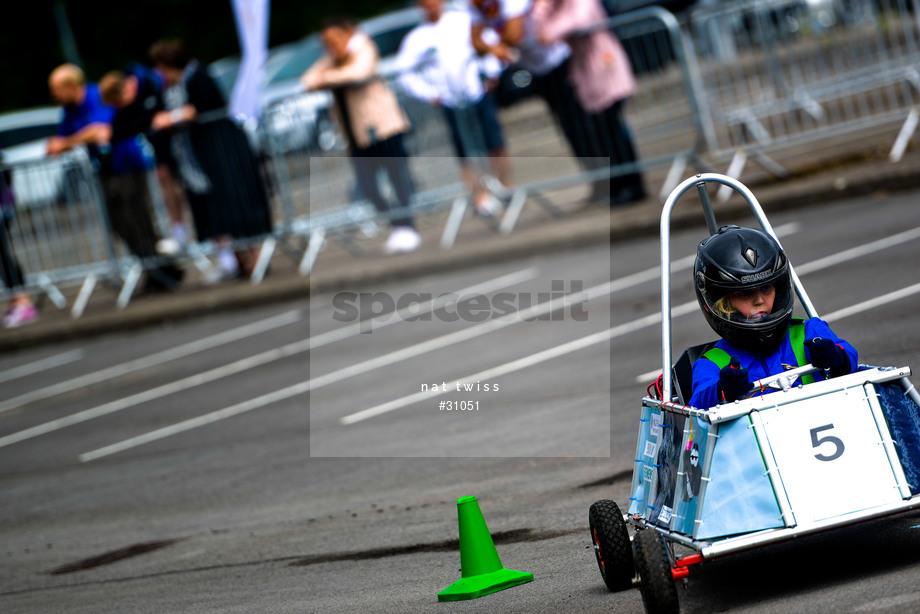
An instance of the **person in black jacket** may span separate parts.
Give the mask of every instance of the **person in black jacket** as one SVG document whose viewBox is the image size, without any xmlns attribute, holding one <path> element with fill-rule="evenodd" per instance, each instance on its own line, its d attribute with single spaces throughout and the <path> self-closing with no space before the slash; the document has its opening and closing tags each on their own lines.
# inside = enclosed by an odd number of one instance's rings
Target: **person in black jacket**
<svg viewBox="0 0 920 614">
<path fill-rule="evenodd" d="M 153 116 L 162 106 L 155 74 L 149 68 L 134 64 L 125 71 L 110 71 L 99 81 L 101 101 L 115 109 L 107 135 L 109 147 L 100 157 L 101 165 L 100 171 L 109 221 L 113 229 L 135 256 L 142 259 L 147 275 L 147 281 L 144 289 L 148 291 L 176 290 L 184 272 L 170 258 L 157 255 L 156 245 L 159 238 L 152 217 L 152 205 L 148 181 L 148 172 L 152 167 L 151 154 L 143 136 L 149 132 Z"/>
<path fill-rule="evenodd" d="M 217 85 L 204 67 L 191 57 L 184 43 L 178 39 L 164 39 L 154 44 L 149 51 L 150 59 L 169 87 L 164 93 L 165 109 L 153 117 L 153 129 L 172 131 L 172 151 L 176 159 L 180 177 L 184 183 L 198 241 L 212 240 L 222 247 L 218 257 L 218 269 L 224 277 L 251 273 L 257 258 L 256 238 L 271 234 L 272 226 L 267 193 L 258 163 L 242 129 L 224 114 L 225 101 Z"/>
</svg>

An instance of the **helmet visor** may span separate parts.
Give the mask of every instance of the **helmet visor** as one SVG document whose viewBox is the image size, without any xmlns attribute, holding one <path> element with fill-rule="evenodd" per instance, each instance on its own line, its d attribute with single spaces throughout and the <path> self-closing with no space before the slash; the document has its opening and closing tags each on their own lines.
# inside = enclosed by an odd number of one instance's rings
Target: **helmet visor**
<svg viewBox="0 0 920 614">
<path fill-rule="evenodd" d="M 789 276 L 781 274 L 761 285 L 728 291 L 723 288 L 714 288 L 710 286 L 709 290 L 701 293 L 707 307 L 712 315 L 736 327 L 752 330 L 770 328 L 771 324 L 788 316 L 793 308 L 794 298 Z"/>
</svg>

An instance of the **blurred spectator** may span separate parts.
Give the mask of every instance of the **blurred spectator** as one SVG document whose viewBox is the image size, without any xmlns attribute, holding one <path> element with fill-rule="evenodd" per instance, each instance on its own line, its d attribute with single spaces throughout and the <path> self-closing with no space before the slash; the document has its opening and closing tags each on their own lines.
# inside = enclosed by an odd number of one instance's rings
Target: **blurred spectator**
<svg viewBox="0 0 920 614">
<path fill-rule="evenodd" d="M 149 162 L 137 138 L 144 127 L 135 127 L 135 115 L 143 112 L 143 101 L 138 101 L 134 114 L 117 114 L 115 108 L 102 100 L 100 88 L 96 83 L 87 83 L 83 71 L 75 65 L 65 64 L 53 70 L 49 78 L 49 87 L 52 97 L 63 106 L 64 116 L 57 135 L 47 141 L 47 150 L 50 155 L 56 155 L 82 144 L 86 145 L 99 166 L 106 210 L 112 229 L 124 242 L 132 254 L 142 260 L 147 274 L 145 290 L 154 291 L 177 288 L 183 272 L 171 263 L 153 261 L 157 237 L 151 219 L 146 172 Z M 113 120 L 120 115 L 117 133 L 113 134 Z"/>
<path fill-rule="evenodd" d="M 189 231 L 185 219 L 185 210 L 187 205 L 184 190 L 179 176 L 177 163 L 171 149 L 171 136 L 170 131 L 152 131 L 147 136 L 153 148 L 156 162 L 156 174 L 164 202 L 170 226 L 170 237 L 165 238 L 159 242 L 157 248 L 160 253 L 173 254 L 186 250 L 190 240 Z M 158 91 L 161 99 L 166 88 L 164 81 L 160 75 L 153 71 L 156 78 Z"/>
<path fill-rule="evenodd" d="M 568 59 L 571 51 L 564 41 L 545 46 L 537 40 L 531 13 L 531 0 L 469 0 L 470 4 L 472 44 L 478 53 L 492 55 L 507 63 L 517 63 L 532 74 L 534 91 L 546 102 L 557 121 L 574 154 L 580 157 L 586 155 L 581 129 L 583 112 L 573 94 L 568 81 Z"/>
<path fill-rule="evenodd" d="M 410 31 L 402 42 L 397 60 L 397 66 L 401 73 L 401 84 L 408 93 L 443 109 L 455 150 L 460 159 L 464 180 L 471 191 L 475 208 L 482 215 L 494 215 L 500 211 L 502 205 L 483 185 L 470 158 L 488 153 L 492 173 L 505 188 L 510 184 L 510 161 L 498 117 L 498 110 L 494 97 L 484 83 L 484 77 L 491 71 L 491 77 L 497 77 L 502 67 L 494 57 L 478 58 L 471 42 L 471 18 L 467 12 L 444 10 L 445 0 L 417 0 L 427 20 Z"/>
<path fill-rule="evenodd" d="M 22 270 L 14 255 L 9 229 L 15 205 L 12 187 L 11 172 L 5 167 L 0 174 L 0 274 L 5 285 L 11 291 L 11 297 L 7 308 L 2 317 L 2 323 L 5 328 L 15 328 L 34 321 L 38 319 L 38 313 L 28 294 L 22 290 L 24 283 L 24 278 Z M 0 165 L 2 165 L 2 151 L 0 151 Z"/>
<path fill-rule="evenodd" d="M 571 49 L 571 57 L 568 63 L 570 80 L 578 100 L 585 112 L 581 129 L 583 148 L 580 154 L 590 170 L 598 170 L 608 158 L 610 167 L 636 162 L 637 158 L 631 132 L 622 117 L 624 101 L 635 92 L 636 82 L 627 56 L 622 46 L 611 30 L 602 27 L 585 34 L 576 34 L 578 30 L 601 25 L 606 21 L 607 15 L 599 0 L 534 0 L 533 17 L 539 41 L 545 45 L 565 40 Z M 642 176 L 636 171 L 595 183 L 594 196 L 598 201 L 608 194 L 611 206 L 630 203 L 645 198 Z"/>
<path fill-rule="evenodd" d="M 167 257 L 157 256 L 156 247 L 158 237 L 153 220 L 148 173 L 154 162 L 145 150 L 147 144 L 143 139 L 150 128 L 153 115 L 162 108 L 156 76 L 146 67 L 134 64 L 126 72 L 114 71 L 106 74 L 100 81 L 99 85 L 102 101 L 116 110 L 112 120 L 107 141 L 110 143 L 109 152 L 102 156 L 101 174 L 109 220 L 113 229 L 137 257 L 144 259 L 148 279 L 145 287 L 146 291 L 176 290 L 183 276 L 183 271 Z"/>
<path fill-rule="evenodd" d="M 249 239 L 266 235 L 272 232 L 271 215 L 266 190 L 260 169 L 243 130 L 224 114 L 225 101 L 218 87 L 205 68 L 191 57 L 183 41 L 176 39 L 164 39 L 151 46 L 148 54 L 169 88 L 164 92 L 165 109 L 153 117 L 153 129 L 171 131 L 171 150 L 176 160 L 179 173 L 185 186 L 198 241 L 214 240 L 219 246 L 216 271 L 207 280 L 214 281 L 242 275 L 251 276 L 258 259 L 258 248 L 251 244 L 233 247 L 232 239 Z"/>
<path fill-rule="evenodd" d="M 86 144 L 91 154 L 98 159 L 100 141 L 106 137 L 115 110 L 102 103 L 97 84 L 88 83 L 81 68 L 73 64 L 63 64 L 53 70 L 49 77 L 48 84 L 52 98 L 63 107 L 64 116 L 55 136 L 49 138 L 46 144 L 48 155 L 58 155 L 81 144 Z"/>
<path fill-rule="evenodd" d="M 377 184 L 377 170 L 384 169 L 394 189 L 400 208 L 408 208 L 413 186 L 402 136 L 409 130 L 409 122 L 392 91 L 383 80 L 375 75 L 380 54 L 375 43 L 347 17 L 327 19 L 321 34 L 326 53 L 302 75 L 301 82 L 306 90 L 330 90 L 334 98 L 337 119 L 350 144 L 350 151 L 359 188 L 381 213 L 388 214 L 391 206 L 381 194 Z M 409 252 L 418 248 L 421 242 L 410 215 L 402 214 L 390 220 L 392 230 L 384 248 L 387 253 Z"/>
<path fill-rule="evenodd" d="M 159 252 L 167 254 L 174 254 L 186 249 L 190 240 L 188 227 L 185 220 L 186 199 L 178 173 L 177 163 L 171 151 L 171 141 L 170 134 L 165 131 L 159 131 L 151 134 L 149 139 L 153 148 L 156 161 L 155 170 L 160 187 L 170 225 L 170 232 L 171 236 L 159 242 L 157 248 Z"/>
</svg>

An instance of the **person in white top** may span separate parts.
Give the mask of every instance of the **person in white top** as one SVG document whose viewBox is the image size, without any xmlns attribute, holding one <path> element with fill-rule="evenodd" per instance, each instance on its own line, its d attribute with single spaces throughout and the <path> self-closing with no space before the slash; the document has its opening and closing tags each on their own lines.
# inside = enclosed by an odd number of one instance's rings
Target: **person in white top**
<svg viewBox="0 0 920 614">
<path fill-rule="evenodd" d="M 543 45 L 538 39 L 532 15 L 532 0 L 468 0 L 472 23 L 471 32 L 473 45 L 478 53 L 492 55 L 507 63 L 517 63 L 532 74 L 534 91 L 546 102 L 559 125 L 575 156 L 582 157 L 589 155 L 586 145 L 588 135 L 584 134 L 584 110 L 574 95 L 572 85 L 568 82 L 570 47 L 563 41 Z"/>
<path fill-rule="evenodd" d="M 472 45 L 471 34 L 472 21 L 469 12 L 445 10 L 445 0 L 418 0 L 418 4 L 425 14 L 425 21 L 409 32 L 402 42 L 396 62 L 401 75 L 399 82 L 403 90 L 411 96 L 439 107 L 443 110 L 456 154 L 460 158 L 463 177 L 473 196 L 473 204 L 480 215 L 495 215 L 502 205 L 483 184 L 471 159 L 488 154 L 492 174 L 504 188 L 510 185 L 510 160 L 499 121 L 497 107 L 488 82 L 494 82 L 501 70 L 501 64 L 492 56 L 478 57 Z"/>
<path fill-rule="evenodd" d="M 571 53 L 567 43 L 539 44 L 530 14 L 532 7 L 532 0 L 470 0 L 469 10 L 473 24 L 472 33 L 474 46 L 478 52 L 491 54 L 508 63 L 518 62 L 536 77 L 543 77 L 564 63 Z M 483 32 L 487 29 L 494 30 L 499 36 L 499 41 L 490 41 L 488 37 L 483 38 Z"/>
</svg>

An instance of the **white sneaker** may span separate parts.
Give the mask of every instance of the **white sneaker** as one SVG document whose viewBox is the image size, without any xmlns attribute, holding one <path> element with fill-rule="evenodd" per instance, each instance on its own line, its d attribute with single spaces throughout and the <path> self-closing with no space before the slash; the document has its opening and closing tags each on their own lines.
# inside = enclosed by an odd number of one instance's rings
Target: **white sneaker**
<svg viewBox="0 0 920 614">
<path fill-rule="evenodd" d="M 177 223 L 171 226 L 171 236 L 159 240 L 156 244 L 156 251 L 163 255 L 174 256 L 186 251 L 188 247 L 188 231 L 184 225 L 185 224 Z"/>
<path fill-rule="evenodd" d="M 499 215 L 503 210 L 503 205 L 498 199 L 490 194 L 488 194 L 482 201 L 475 203 L 476 213 L 484 217 L 493 217 Z"/>
<path fill-rule="evenodd" d="M 227 280 L 236 278 L 239 272 L 239 266 L 235 254 L 230 249 L 223 249 L 218 252 L 215 264 L 204 272 L 204 282 L 208 285 L 212 285 Z"/>
<path fill-rule="evenodd" d="M 181 250 L 180 242 L 173 238 L 165 238 L 157 241 L 156 246 L 156 251 L 160 254 L 170 256 L 176 256 Z"/>
<path fill-rule="evenodd" d="M 239 268 L 239 262 L 234 252 L 228 248 L 222 248 L 217 255 L 217 265 L 225 274 L 228 278 L 237 275 Z"/>
<path fill-rule="evenodd" d="M 421 244 L 421 237 L 413 228 L 406 226 L 397 226 L 393 228 L 384 248 L 385 253 L 389 254 L 406 253 L 416 250 Z"/>
</svg>

